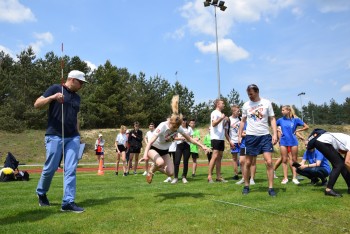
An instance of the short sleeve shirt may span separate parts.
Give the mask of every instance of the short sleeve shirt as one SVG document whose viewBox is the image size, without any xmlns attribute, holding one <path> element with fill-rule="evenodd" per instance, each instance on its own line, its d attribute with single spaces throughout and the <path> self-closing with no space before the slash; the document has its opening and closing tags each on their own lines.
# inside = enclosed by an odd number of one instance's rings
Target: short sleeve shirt
<svg viewBox="0 0 350 234">
<path fill-rule="evenodd" d="M 119 133 L 116 138 L 116 140 L 118 143 L 118 145 L 126 145 L 126 144 L 128 137 L 127 138 L 126 134 Z"/>
<path fill-rule="evenodd" d="M 246 133 L 247 135 L 251 135 L 260 136 L 269 134 L 269 127 L 268 123 L 269 117 L 275 116 L 274 115 L 274 113 L 271 102 L 269 100 L 261 98 L 260 101 L 256 102 L 249 101 L 244 104 L 242 108 L 242 116 L 247 118 L 247 126 Z"/>
<path fill-rule="evenodd" d="M 323 134 L 316 140 L 325 143 L 331 144 L 334 148 L 334 149 L 338 150 L 349 151 L 350 149 L 350 136 L 346 134 L 342 133 L 333 133 L 327 132 Z"/>
<path fill-rule="evenodd" d="M 168 122 L 166 121 L 161 123 L 157 126 L 157 127 L 154 132 L 154 136 L 157 136 L 157 138 L 155 142 L 151 145 L 159 149 L 164 150 L 168 150 L 170 146 L 174 140 L 175 136 L 179 133 L 181 134 L 185 134 L 185 133 L 184 129 L 180 126 L 176 131 L 171 131 L 168 126 Z"/>
<path fill-rule="evenodd" d="M 224 120 L 220 122 L 217 126 L 213 127 L 212 124 L 212 122 L 217 120 L 217 119 L 221 118 L 222 113 L 220 111 L 216 110 L 214 110 L 211 114 L 211 120 L 210 127 L 211 125 L 210 132 L 211 140 L 224 140 L 225 138 Z"/>
<path fill-rule="evenodd" d="M 76 93 L 71 91 L 63 85 L 64 104 L 63 102 L 64 126 L 64 137 L 70 137 L 79 136 L 79 133 L 77 129 L 77 116 L 80 109 L 80 96 Z M 62 136 L 62 104 L 55 100 L 50 103 L 48 113 L 48 126 L 45 135 L 49 135 Z M 62 85 L 56 84 L 51 86 L 46 90 L 42 96 L 46 98 L 57 93 L 62 93 Z"/>
<path fill-rule="evenodd" d="M 314 151 L 310 151 L 310 150 L 305 151 L 304 156 L 303 154 L 303 159 L 308 161 L 310 165 L 311 164 L 318 162 L 316 161 L 321 161 L 320 167 L 321 167 L 325 168 L 328 172 L 329 174 L 331 171 L 331 169 L 328 161 L 321 152 L 319 152 L 316 148 Z"/>
<path fill-rule="evenodd" d="M 291 118 L 281 117 L 283 118 L 279 118 L 276 122 L 277 126 L 280 126 L 281 128 L 282 133 L 280 141 L 280 145 L 283 146 L 296 146 L 298 145 L 298 141 L 295 134 L 294 134 L 298 126 L 303 126 L 304 124 L 304 122 L 299 118 Z"/>
<path fill-rule="evenodd" d="M 230 140 L 234 142 L 234 143 L 238 143 L 238 132 L 240 124 L 240 120 L 239 118 L 235 118 L 231 116 L 229 118 L 230 121 L 229 122 L 230 127 L 229 125 L 229 134 Z"/>
</svg>

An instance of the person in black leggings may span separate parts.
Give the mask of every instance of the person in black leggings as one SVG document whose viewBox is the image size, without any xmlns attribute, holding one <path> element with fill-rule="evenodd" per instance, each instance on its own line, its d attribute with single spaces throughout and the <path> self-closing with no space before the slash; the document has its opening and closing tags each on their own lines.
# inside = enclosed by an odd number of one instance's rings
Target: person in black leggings
<svg viewBox="0 0 350 234">
<path fill-rule="evenodd" d="M 178 182 L 178 179 L 179 167 L 181 160 L 183 154 L 183 165 L 182 182 L 184 183 L 188 183 L 187 178 L 188 168 L 188 164 L 190 156 L 190 143 L 186 141 L 184 137 L 180 134 L 178 134 L 178 136 L 174 139 L 177 140 L 177 144 L 174 161 L 174 178 L 171 183 L 174 184 Z M 191 127 L 188 126 L 187 119 L 183 117 L 182 127 L 188 135 L 192 136 L 192 131 Z"/>
<path fill-rule="evenodd" d="M 328 183 L 325 191 L 325 195 L 338 197 L 342 197 L 342 195 L 334 191 L 333 188 L 340 174 L 341 174 L 345 181 L 348 187 L 348 192 L 350 195 L 350 173 L 345 164 L 345 160 L 341 153 L 344 153 L 346 158 L 349 160 L 350 154 L 349 152 L 350 148 L 350 136 L 342 133 L 333 133 L 327 132 L 319 136 L 315 142 L 314 147 L 322 153 L 329 161 L 332 165 L 332 170 L 330 174 Z"/>
</svg>

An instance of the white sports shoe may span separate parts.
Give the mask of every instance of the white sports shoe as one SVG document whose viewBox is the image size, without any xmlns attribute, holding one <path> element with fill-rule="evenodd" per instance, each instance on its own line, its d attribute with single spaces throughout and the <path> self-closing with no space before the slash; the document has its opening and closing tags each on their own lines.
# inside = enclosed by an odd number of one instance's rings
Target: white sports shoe
<svg viewBox="0 0 350 234">
<path fill-rule="evenodd" d="M 301 183 L 297 180 L 299 179 L 294 178 L 292 181 L 293 183 L 297 185 Z"/>
<path fill-rule="evenodd" d="M 274 178 L 278 178 L 275 171 L 274 172 Z"/>
<path fill-rule="evenodd" d="M 239 185 L 244 183 L 244 179 L 242 177 L 242 179 L 235 183 Z"/>
<path fill-rule="evenodd" d="M 176 179 L 175 177 L 171 182 L 171 184 L 176 184 L 178 181 L 177 177 Z"/>
<path fill-rule="evenodd" d="M 171 182 L 172 181 L 171 177 L 169 177 L 165 180 L 163 181 L 166 183 Z"/>
<path fill-rule="evenodd" d="M 146 171 L 141 175 L 146 176 L 147 175 L 147 171 Z"/>
<path fill-rule="evenodd" d="M 188 182 L 186 178 L 182 178 L 182 182 L 185 184 L 188 183 Z"/>
<path fill-rule="evenodd" d="M 250 185 L 255 185 L 255 183 L 254 179 L 250 179 Z"/>
<path fill-rule="evenodd" d="M 282 184 L 287 184 L 289 180 L 287 179 L 283 179 L 281 183 Z"/>
</svg>

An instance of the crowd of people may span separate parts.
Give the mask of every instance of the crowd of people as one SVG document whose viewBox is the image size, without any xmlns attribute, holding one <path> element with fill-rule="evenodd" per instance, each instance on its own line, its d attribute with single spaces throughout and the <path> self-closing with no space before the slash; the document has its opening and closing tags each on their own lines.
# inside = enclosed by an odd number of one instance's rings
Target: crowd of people
<svg viewBox="0 0 350 234">
<path fill-rule="evenodd" d="M 208 160 L 208 183 L 225 183 L 229 181 L 222 177 L 221 168 L 226 139 L 232 156 L 233 174 L 232 180 L 237 180 L 236 184 L 244 184 L 242 194 L 247 196 L 250 192 L 250 186 L 255 184 L 256 158 L 261 154 L 265 161 L 268 185 L 267 191 L 268 195 L 273 197 L 277 196 L 274 186 L 275 171 L 281 163 L 283 170 L 282 184 L 288 183 L 288 164 L 292 171 L 292 180 L 293 184 L 299 184 L 298 175 L 307 177 L 313 185 L 319 184 L 325 187 L 325 195 L 339 197 L 343 196 L 334 190 L 335 183 L 341 173 L 346 183 L 350 195 L 350 136 L 343 133 L 331 133 L 317 128 L 306 138 L 301 133 L 309 128 L 307 124 L 295 115 L 293 108 L 288 105 L 284 105 L 281 110 L 283 117 L 276 120 L 274 111 L 270 101 L 260 97 L 259 87 L 252 83 L 246 89 L 249 100 L 241 107 L 235 104 L 231 104 L 231 115 L 227 116 L 222 112 L 225 106 L 223 99 L 218 99 L 214 102 L 215 106 L 210 116 L 209 132 L 202 140 L 194 118 L 189 120 L 178 112 L 179 96 L 175 95 L 171 101 L 172 115 L 156 127 L 153 122 L 149 124 L 149 130 L 144 136 L 138 122 L 134 122 L 133 129 L 129 130 L 122 124 L 115 140 L 116 159 L 115 176 L 119 176 L 119 164 L 122 159 L 123 176 L 129 175 L 130 169 L 136 176 L 139 162 L 145 162 L 143 175 L 148 183 L 152 183 L 155 172 L 159 171 L 167 176 L 164 182 L 175 184 L 182 180 L 183 184 L 188 184 L 188 173 L 189 161 L 192 155 L 192 177 L 196 177 L 197 161 L 199 154 L 198 148 L 203 150 Z M 64 169 L 64 191 L 61 210 L 80 213 L 85 210 L 75 204 L 76 182 L 76 172 L 80 140 L 77 116 L 80 104 L 80 96 L 76 93 L 86 81 L 84 73 L 74 70 L 69 73 L 66 82 L 61 85 L 54 85 L 48 88 L 43 95 L 36 100 L 34 107 L 39 109 L 48 108 L 48 127 L 45 135 L 46 155 L 46 161 L 36 190 L 40 206 L 51 206 L 47 196 L 53 176 L 63 157 Z M 104 163 L 105 141 L 101 132 L 95 143 L 96 156 L 98 161 Z M 297 157 L 298 149 L 298 138 L 306 144 L 307 148 L 299 164 Z M 278 142 L 281 156 L 274 166 L 272 155 L 274 147 Z M 143 140 L 145 144 L 141 159 L 139 160 Z M 180 166 L 183 161 L 182 173 L 179 179 Z M 241 171 L 243 177 L 238 180 Z"/>
</svg>

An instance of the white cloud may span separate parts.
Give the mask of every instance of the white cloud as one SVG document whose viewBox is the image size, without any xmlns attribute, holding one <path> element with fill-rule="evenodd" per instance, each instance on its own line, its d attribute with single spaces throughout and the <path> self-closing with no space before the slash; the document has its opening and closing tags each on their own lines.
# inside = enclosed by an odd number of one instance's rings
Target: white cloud
<svg viewBox="0 0 350 234">
<path fill-rule="evenodd" d="M 350 5 L 348 0 L 331 0 L 333 1 L 325 0 L 317 0 L 316 3 L 317 4 L 320 11 L 320 12 L 324 13 L 341 12 L 350 10 Z"/>
<path fill-rule="evenodd" d="M 298 18 L 301 18 L 299 17 L 303 16 L 303 10 L 302 9 L 298 7 L 294 7 L 291 11 L 293 15 L 294 15 Z"/>
<path fill-rule="evenodd" d="M 227 61 L 232 62 L 248 58 L 249 57 L 249 53 L 245 50 L 242 48 L 238 46 L 230 39 L 219 39 L 218 43 L 219 51 L 219 55 L 227 60 Z M 196 42 L 195 45 L 202 53 L 212 53 L 212 54 L 216 53 L 216 42 L 212 42 L 206 43 L 202 41 L 200 42 Z"/>
<path fill-rule="evenodd" d="M 165 38 L 170 38 L 175 40 L 179 40 L 183 38 L 185 36 L 185 32 L 184 28 L 180 28 L 171 33 L 167 33 L 165 36 Z"/>
<path fill-rule="evenodd" d="M 262 18 L 267 21 L 269 21 L 271 16 L 274 17 L 280 10 L 288 7 L 294 4 L 294 0 L 234 0 L 230 1 L 226 1 L 227 10 L 223 12 L 217 9 L 217 27 L 219 42 L 219 50 L 222 57 L 229 62 L 232 62 L 248 58 L 249 54 L 245 49 L 236 45 L 233 40 L 227 38 L 227 36 L 231 31 L 235 23 L 240 22 L 251 22 L 258 21 Z M 215 37 L 215 25 L 214 10 L 212 6 L 208 7 L 204 7 L 203 0 L 193 0 L 195 1 L 188 2 L 180 8 L 181 16 L 187 20 L 186 28 L 191 32 L 197 34 L 203 34 Z M 201 41 L 194 44 L 203 53 L 216 53 L 216 47 L 215 43 Z"/>
<path fill-rule="evenodd" d="M 47 32 L 43 33 L 34 33 L 34 36 L 37 40 L 34 42 L 30 43 L 30 45 L 33 49 L 36 54 L 39 54 L 41 50 L 42 47 L 48 44 L 50 44 L 52 43 L 54 39 L 52 34 L 50 32 Z"/>
<path fill-rule="evenodd" d="M 87 61 L 83 61 L 86 62 L 89 67 L 90 67 L 91 71 L 98 69 L 97 68 L 97 66 L 91 62 L 86 60 Z"/>
<path fill-rule="evenodd" d="M 13 58 L 17 57 L 14 55 L 12 50 L 1 45 L 0 46 L 0 51 L 3 51 L 4 53 L 9 55 L 9 56 Z"/>
<path fill-rule="evenodd" d="M 28 8 L 23 5 L 17 0 L 1 0 L 0 3 L 0 21 L 3 21 L 13 23 L 20 23 L 26 21 L 36 21 L 36 19 L 30 8 Z"/>
<path fill-rule="evenodd" d="M 350 84 L 345 84 L 347 85 L 342 86 L 340 90 L 342 93 L 349 93 L 350 91 Z"/>
</svg>

